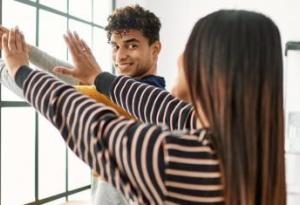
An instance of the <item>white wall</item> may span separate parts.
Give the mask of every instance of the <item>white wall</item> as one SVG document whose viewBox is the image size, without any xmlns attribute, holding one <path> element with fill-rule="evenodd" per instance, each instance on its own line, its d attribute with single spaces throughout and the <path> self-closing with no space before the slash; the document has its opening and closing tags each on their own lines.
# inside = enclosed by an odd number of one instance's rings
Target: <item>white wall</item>
<svg viewBox="0 0 300 205">
<path fill-rule="evenodd" d="M 284 43 L 288 40 L 296 40 L 300 41 L 300 11 L 299 13 L 300 4 L 300 0 L 117 0 L 117 7 L 121 7 L 137 3 L 146 8 L 154 12 L 161 20 L 162 24 L 161 35 L 161 39 L 163 47 L 159 60 L 158 73 L 167 78 L 167 88 L 171 88 L 176 79 L 177 71 L 177 57 L 184 47 L 190 32 L 195 22 L 201 17 L 213 11 L 226 8 L 247 9 L 262 12 L 271 17 L 278 25 L 281 31 L 283 43 Z"/>
</svg>

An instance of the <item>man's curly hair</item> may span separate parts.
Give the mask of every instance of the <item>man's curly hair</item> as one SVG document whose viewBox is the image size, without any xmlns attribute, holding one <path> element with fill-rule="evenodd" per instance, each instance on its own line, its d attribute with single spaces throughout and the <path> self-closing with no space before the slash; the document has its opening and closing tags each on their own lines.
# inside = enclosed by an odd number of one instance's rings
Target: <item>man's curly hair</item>
<svg viewBox="0 0 300 205">
<path fill-rule="evenodd" d="M 159 33 L 161 25 L 159 18 L 153 13 L 145 9 L 138 5 L 128 6 L 115 10 L 113 14 L 108 17 L 108 25 L 104 28 L 107 32 L 108 41 L 112 40 L 111 39 L 112 32 L 122 32 L 131 29 L 138 30 L 142 32 L 144 36 L 148 39 L 150 45 L 159 39 Z"/>
</svg>

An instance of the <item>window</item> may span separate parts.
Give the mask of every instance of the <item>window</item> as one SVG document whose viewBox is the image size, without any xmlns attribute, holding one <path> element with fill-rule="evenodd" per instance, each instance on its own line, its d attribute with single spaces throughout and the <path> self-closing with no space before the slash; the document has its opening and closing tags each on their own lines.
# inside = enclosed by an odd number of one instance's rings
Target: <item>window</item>
<svg viewBox="0 0 300 205">
<path fill-rule="evenodd" d="M 57 204 L 70 199 L 76 200 L 89 199 L 90 191 L 91 173 L 89 167 L 76 157 L 65 145 L 57 130 L 43 117 L 36 113 L 24 100 L 2 86 L 0 86 L 0 169 L 0 205 L 13 204 Z M 111 71 L 112 65 L 110 47 L 107 43 L 106 34 L 103 28 L 106 23 L 106 19 L 114 7 L 114 0 L 31 0 L 0 0 L 0 23 L 7 27 L 18 25 L 25 35 L 27 42 L 38 47 L 52 55 L 61 59 L 68 60 L 68 52 L 62 36 L 68 30 L 76 30 L 83 39 L 88 43 L 104 70 Z"/>
</svg>

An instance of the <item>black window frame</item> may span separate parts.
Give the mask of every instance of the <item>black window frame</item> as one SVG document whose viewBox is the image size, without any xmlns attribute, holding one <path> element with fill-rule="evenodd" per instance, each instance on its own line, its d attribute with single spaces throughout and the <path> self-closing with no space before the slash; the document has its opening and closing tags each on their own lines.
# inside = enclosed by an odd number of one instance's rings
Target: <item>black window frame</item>
<svg viewBox="0 0 300 205">
<path fill-rule="evenodd" d="M 25 204 L 32 204 L 36 205 L 43 204 L 57 200 L 63 198 L 67 201 L 69 196 L 89 189 L 91 188 L 91 184 L 71 190 L 69 190 L 68 186 L 69 182 L 68 177 L 69 170 L 68 155 L 68 151 L 66 146 L 65 153 L 66 161 L 65 188 L 65 192 L 57 194 L 44 198 L 39 199 L 39 135 L 39 116 L 37 112 L 35 112 L 35 157 L 35 178 L 35 200 Z M 92 11 L 92 21 L 88 21 L 69 14 L 69 0 L 67 0 L 67 11 L 66 13 L 47 6 L 41 3 L 37 0 L 35 2 L 27 0 L 11 0 L 36 8 L 36 33 L 35 46 L 39 46 L 39 14 L 41 10 L 47 11 L 67 18 L 67 27 L 69 27 L 69 22 L 71 19 L 91 26 L 92 30 L 92 36 L 91 38 L 93 46 L 93 30 L 96 26 L 96 28 L 104 29 L 104 27 L 93 22 L 94 17 L 93 10 L 94 0 L 90 0 L 92 1 L 91 13 Z M 2 205 L 1 197 L 2 195 L 2 174 L 1 168 L 2 162 L 2 139 L 1 141 L 2 135 L 1 131 L 2 121 L 2 108 L 14 108 L 19 107 L 23 108 L 30 107 L 30 105 L 24 101 L 2 101 L 1 90 L 2 85 L 0 85 L 0 205 Z M 2 0 L 0 0 L 0 25 L 2 25 L 2 13 L 3 5 Z M 116 7 L 116 0 L 110 0 L 112 5 L 111 4 L 112 12 Z M 0 52 L 0 58 L 1 56 L 1 50 Z"/>
</svg>

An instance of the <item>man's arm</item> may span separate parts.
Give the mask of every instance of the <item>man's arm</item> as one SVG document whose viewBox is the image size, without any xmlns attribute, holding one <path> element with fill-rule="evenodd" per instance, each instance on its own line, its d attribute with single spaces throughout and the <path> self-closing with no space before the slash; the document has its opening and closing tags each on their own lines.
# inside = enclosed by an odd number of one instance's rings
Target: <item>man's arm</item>
<svg viewBox="0 0 300 205">
<path fill-rule="evenodd" d="M 63 75 L 58 73 L 53 70 L 55 66 L 61 66 L 66 67 L 71 69 L 74 67 L 73 66 L 65 61 L 56 58 L 43 51 L 38 48 L 27 43 L 26 42 L 26 47 L 28 51 L 29 55 L 29 61 L 40 69 L 52 74 L 53 75 L 64 82 L 71 85 L 78 85 L 79 81 L 76 79 L 69 76 Z M 9 30 L 5 27 L 1 25 L 0 26 L 0 39 L 2 39 L 2 37 L 4 34 L 9 32 Z M 15 92 L 16 89 L 9 83 L 8 88 Z M 5 80 L 6 83 L 7 82 L 11 82 L 11 78 L 10 80 L 4 78 L 4 77 L 0 79 L 3 80 L 3 85 Z M 2 44 L 1 40 L 0 41 L 0 49 L 2 49 Z M 5 68 L 3 68 L 4 73 L 2 74 L 5 74 Z"/>
<path fill-rule="evenodd" d="M 70 68 L 73 68 L 73 66 L 65 61 L 58 59 L 52 56 L 36 47 L 32 46 L 31 47 L 31 51 L 29 54 L 29 58 L 30 62 L 42 70 L 46 71 L 50 73 L 59 79 L 68 84 L 73 85 L 78 85 L 79 83 L 80 82 L 76 79 L 69 76 L 63 75 L 56 72 L 54 72 L 53 68 L 57 66 L 62 66 Z"/>
<path fill-rule="evenodd" d="M 79 81 L 70 77 L 60 74 L 53 72 L 53 68 L 58 65 L 62 65 L 70 67 L 72 67 L 71 65 L 65 62 L 55 58 L 37 48 L 32 46 L 31 51 L 29 55 L 30 58 L 29 58 L 32 63 L 41 68 L 41 70 L 44 70 L 52 74 L 56 77 L 68 84 L 74 85 L 78 84 Z M 1 58 L 0 61 L 0 83 L 12 92 L 18 96 L 22 98 L 24 98 L 22 90 L 18 87 L 13 78 L 9 75 L 8 70 L 3 60 Z"/>
<path fill-rule="evenodd" d="M 18 96 L 24 99 L 23 92 L 17 85 L 14 80 L 9 74 L 6 66 L 3 60 L 1 58 L 0 61 L 0 83 L 8 89 L 14 93 Z"/>
</svg>

